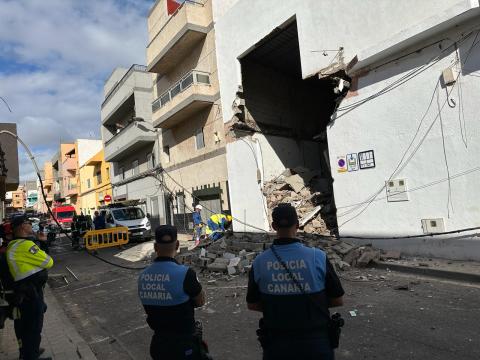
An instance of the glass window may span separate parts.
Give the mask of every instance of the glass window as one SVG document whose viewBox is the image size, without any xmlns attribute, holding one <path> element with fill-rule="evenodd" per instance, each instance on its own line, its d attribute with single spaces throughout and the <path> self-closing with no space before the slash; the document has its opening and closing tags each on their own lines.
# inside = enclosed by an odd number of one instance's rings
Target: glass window
<svg viewBox="0 0 480 360">
<path fill-rule="evenodd" d="M 168 145 L 163 147 L 163 151 L 165 155 L 165 160 L 167 163 L 170 162 L 170 147 Z"/>
<path fill-rule="evenodd" d="M 132 175 L 138 175 L 139 173 L 139 164 L 138 160 L 134 160 L 132 163 Z"/>
<path fill-rule="evenodd" d="M 201 149 L 205 147 L 204 137 L 203 128 L 202 128 L 198 130 L 197 131 L 195 135 L 196 143 L 196 148 L 197 150 Z"/>
<path fill-rule="evenodd" d="M 196 75 L 196 79 L 198 83 L 209 84 L 210 84 L 209 77 L 209 76 L 210 75 L 206 74 L 197 73 Z"/>
<path fill-rule="evenodd" d="M 99 185 L 103 182 L 102 181 L 101 171 L 99 171 L 101 170 L 97 171 L 96 176 L 96 181 L 97 185 Z"/>
<path fill-rule="evenodd" d="M 91 185 L 91 183 L 90 179 L 87 179 L 87 189 L 90 189 Z"/>
<path fill-rule="evenodd" d="M 135 207 L 130 207 L 132 208 L 128 208 L 116 209 L 112 210 L 113 217 L 118 221 L 134 220 L 139 219 L 143 219 L 145 216 L 143 211 L 139 208 Z"/>
<path fill-rule="evenodd" d="M 148 169 L 152 169 L 156 167 L 155 157 L 154 153 L 148 153 L 147 156 L 147 161 Z"/>
</svg>

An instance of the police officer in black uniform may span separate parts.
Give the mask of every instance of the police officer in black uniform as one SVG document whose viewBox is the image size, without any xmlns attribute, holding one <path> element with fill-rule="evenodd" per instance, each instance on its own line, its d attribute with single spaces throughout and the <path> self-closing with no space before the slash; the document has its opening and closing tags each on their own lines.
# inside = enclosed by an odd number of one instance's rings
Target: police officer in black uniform
<svg viewBox="0 0 480 360">
<path fill-rule="evenodd" d="M 250 272 L 247 295 L 247 303 L 250 310 L 262 312 L 264 317 L 260 322 L 259 339 L 263 348 L 263 360 L 300 359 L 330 360 L 335 358 L 329 336 L 328 325 L 330 319 L 329 308 L 343 305 L 344 291 L 333 267 L 322 250 L 305 246 L 296 237 L 299 223 L 295 208 L 288 204 L 281 204 L 274 209 L 272 214 L 273 226 L 277 233 L 278 238 L 274 240 L 272 247 L 256 257 Z"/>
<path fill-rule="evenodd" d="M 138 280 L 138 293 L 147 315 L 147 323 L 154 332 L 150 348 L 150 354 L 153 359 L 172 360 L 189 359 L 194 360 L 201 359 L 201 341 L 195 335 L 195 329 L 194 308 L 201 306 L 205 303 L 205 295 L 194 271 L 186 266 L 178 264 L 174 258 L 179 246 L 177 238 L 177 229 L 169 225 L 158 226 L 155 232 L 155 250 L 157 257 L 152 265 L 143 271 Z"/>
</svg>

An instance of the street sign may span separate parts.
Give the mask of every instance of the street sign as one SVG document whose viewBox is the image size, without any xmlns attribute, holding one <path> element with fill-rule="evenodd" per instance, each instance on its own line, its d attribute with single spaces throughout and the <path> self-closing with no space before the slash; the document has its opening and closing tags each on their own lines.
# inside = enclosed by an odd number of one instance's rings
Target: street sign
<svg viewBox="0 0 480 360">
<path fill-rule="evenodd" d="M 107 194 L 107 195 L 104 196 L 104 201 L 106 202 L 110 202 L 112 200 L 111 196 Z"/>
</svg>

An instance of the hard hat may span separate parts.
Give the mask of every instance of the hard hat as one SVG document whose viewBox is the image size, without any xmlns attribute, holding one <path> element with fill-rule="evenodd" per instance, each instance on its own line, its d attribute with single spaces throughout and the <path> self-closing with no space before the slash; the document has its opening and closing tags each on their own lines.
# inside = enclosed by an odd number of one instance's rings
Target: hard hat
<svg viewBox="0 0 480 360">
<path fill-rule="evenodd" d="M 232 222 L 233 219 L 231 215 L 227 215 L 226 218 L 228 222 Z"/>
<path fill-rule="evenodd" d="M 203 209 L 202 205 L 199 204 L 195 206 L 195 209 L 203 210 Z"/>
</svg>

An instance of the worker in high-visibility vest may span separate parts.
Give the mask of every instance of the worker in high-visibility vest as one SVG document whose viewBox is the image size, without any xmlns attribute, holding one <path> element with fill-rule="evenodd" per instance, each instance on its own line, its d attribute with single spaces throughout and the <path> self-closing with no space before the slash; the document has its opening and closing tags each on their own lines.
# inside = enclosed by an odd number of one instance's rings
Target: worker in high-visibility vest
<svg viewBox="0 0 480 360">
<path fill-rule="evenodd" d="M 232 222 L 232 215 L 217 214 L 213 214 L 208 220 L 206 230 L 206 236 L 210 239 L 215 241 L 219 239 L 223 236 L 225 232 L 230 226 Z"/>
<path fill-rule="evenodd" d="M 48 278 L 48 274 L 47 270 L 53 266 L 53 259 L 38 247 L 34 242 L 35 238 L 32 227 L 32 224 L 27 217 L 20 215 L 12 219 L 13 240 L 8 245 L 6 253 L 8 266 L 14 281 L 13 286 L 16 298 L 16 308 L 14 312 L 15 318 L 14 324 L 20 350 L 20 357 L 24 360 L 29 360 L 52 359 L 49 357 L 40 358 L 40 353 L 41 333 L 43 325 L 44 312 L 46 311 L 46 305 L 44 301 L 44 287 Z"/>
</svg>

